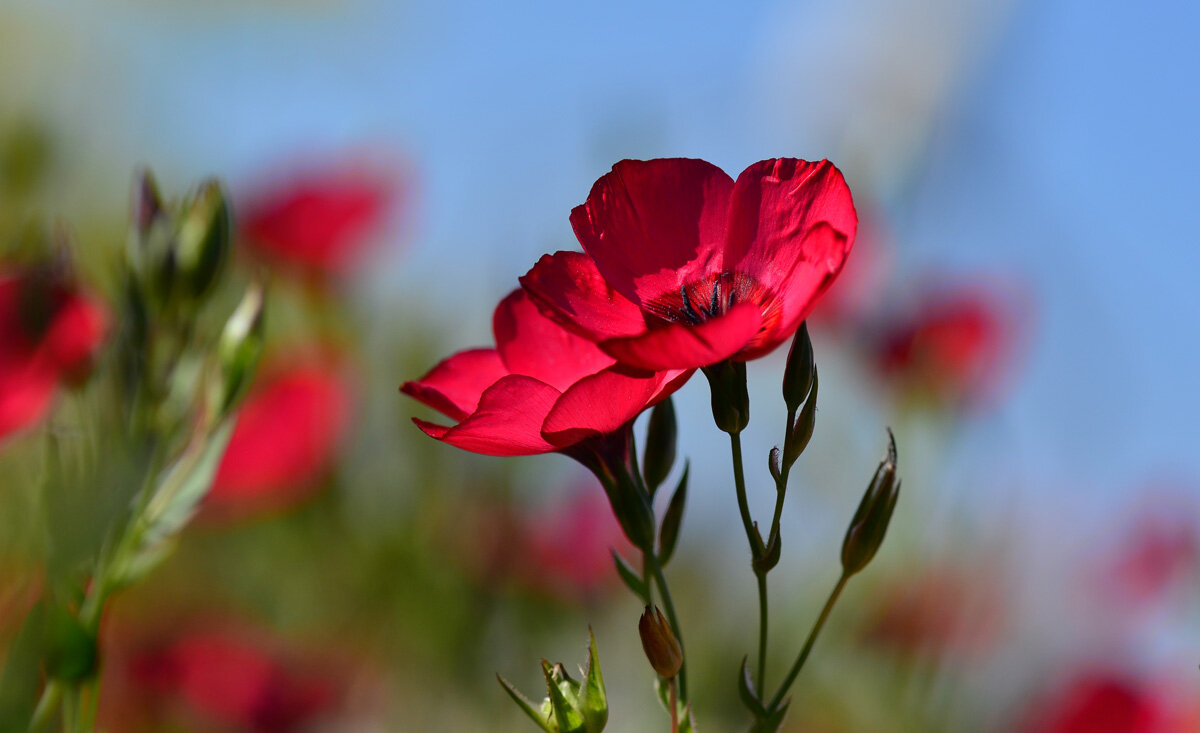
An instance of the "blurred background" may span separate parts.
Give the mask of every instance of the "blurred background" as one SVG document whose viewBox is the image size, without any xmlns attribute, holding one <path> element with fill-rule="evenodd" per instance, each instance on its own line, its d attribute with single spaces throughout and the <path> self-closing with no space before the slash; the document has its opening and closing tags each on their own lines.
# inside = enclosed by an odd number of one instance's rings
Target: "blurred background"
<svg viewBox="0 0 1200 733">
<path fill-rule="evenodd" d="M 1200 729 L 1200 472 L 1196 464 L 1200 307 L 1198 238 L 1200 7 L 1191 2 L 1105 4 L 1068 0 L 863 0 L 828 2 L 521 4 L 300 0 L 181 3 L 7 0 L 0 8 L 0 251 L 9 257 L 31 230 L 67 225 L 80 278 L 98 302 L 115 302 L 111 268 L 125 242 L 132 171 L 149 165 L 172 198 L 214 175 L 228 188 L 237 232 L 237 267 L 270 279 L 268 348 L 213 491 L 173 557 L 106 614 L 100 718 L 106 730 L 531 730 L 494 681 L 496 671 L 537 698 L 540 660 L 583 662 L 588 624 L 594 626 L 609 689 L 612 731 L 664 727 L 633 627 L 641 609 L 615 578 L 607 548 L 626 550 L 594 479 L 563 456 L 491 460 L 427 440 L 408 420 L 430 413 L 396 391 L 453 351 L 490 343 L 491 310 L 542 253 L 577 247 L 566 217 L 619 158 L 704 157 L 733 175 L 763 157 L 829 158 L 846 173 L 862 222 L 851 262 L 809 321 L 822 381 L 816 436 L 794 474 L 772 602 L 776 633 L 770 676 L 778 680 L 835 580 L 840 539 L 885 444 L 885 425 L 895 429 L 905 492 L 881 556 L 849 589 L 798 684 L 788 731 L 1191 731 Z M 746 721 L 733 686 L 740 656 L 754 647 L 755 601 L 723 437 L 711 424 L 706 385 L 696 379 L 677 395 L 681 455 L 691 461 L 691 502 L 671 574 L 689 644 L 701 728 L 735 730 Z M 0 523 L 0 649 L 15 633 L 42 583 L 28 496 L 47 431 L 70 436 L 83 396 L 65 384 L 20 420 L 0 421 L 0 497 L 11 510 Z M 750 502 L 756 517 L 772 509 L 765 458 L 784 424 L 781 352 L 751 365 Z"/>
</svg>

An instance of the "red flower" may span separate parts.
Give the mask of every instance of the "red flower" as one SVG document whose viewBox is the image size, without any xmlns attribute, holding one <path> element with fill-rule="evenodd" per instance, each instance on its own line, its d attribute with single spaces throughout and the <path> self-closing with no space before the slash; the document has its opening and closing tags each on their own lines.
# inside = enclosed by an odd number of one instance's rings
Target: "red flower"
<svg viewBox="0 0 1200 733">
<path fill-rule="evenodd" d="M 35 422 L 48 410 L 57 387 L 62 381 L 78 381 L 84 377 L 107 328 L 107 314 L 98 304 L 56 275 L 37 268 L 0 274 L 0 438 Z"/>
<path fill-rule="evenodd" d="M 839 171 L 827 161 L 813 163 L 792 159 L 765 160 L 750 166 L 735 181 L 717 167 L 697 159 L 662 159 L 647 161 L 623 160 L 595 183 L 586 203 L 573 209 L 570 220 L 586 255 L 562 252 L 543 257 L 520 282 L 543 310 L 624 364 L 652 370 L 701 368 L 728 359 L 743 361 L 762 356 L 789 339 L 842 268 L 856 235 L 857 219 L 849 191 Z"/>
<path fill-rule="evenodd" d="M 268 733 L 299 730 L 335 707 L 342 692 L 333 675 L 318 673 L 313 663 L 273 652 L 270 644 L 249 634 L 217 630 L 204 630 L 186 634 L 166 644 L 142 650 L 128 661 L 129 692 L 142 700 L 139 708 L 152 707 L 173 698 L 182 700 L 193 712 L 212 724 Z"/>
<path fill-rule="evenodd" d="M 241 208 L 240 227 L 247 244 L 266 257 L 320 279 L 331 274 L 342 275 L 357 263 L 371 237 L 380 227 L 394 198 L 394 184 L 361 169 L 337 168 L 309 170 L 252 196 Z"/>
<path fill-rule="evenodd" d="M 1058 697 L 1039 717 L 1038 723 L 1030 728 L 1038 733 L 1184 733 L 1184 729 L 1171 725 L 1172 717 L 1167 710 L 1164 701 L 1129 682 L 1115 677 L 1098 675 L 1077 680 Z"/>
<path fill-rule="evenodd" d="M 925 299 L 908 319 L 891 324 L 878 342 L 876 348 L 876 363 L 882 374 L 907 389 L 943 402 L 961 404 L 982 401 L 991 396 L 1008 362 L 1014 347 L 1014 319 L 996 295 L 964 290 L 960 292 L 942 292 Z"/>
<path fill-rule="evenodd" d="M 626 426 L 643 410 L 668 396 L 685 382 L 691 372 L 680 371 L 644 372 L 614 365 L 614 360 L 587 340 L 569 332 L 540 313 L 523 290 L 515 290 L 499 303 L 494 313 L 493 328 L 497 349 L 470 349 L 447 358 L 419 380 L 405 383 L 400 390 L 457 422 L 452 426 L 443 426 L 414 418 L 414 422 L 429 436 L 472 452 L 498 456 L 528 455 L 567 450 L 589 438 L 611 434 Z"/>
<path fill-rule="evenodd" d="M 351 392 L 338 369 L 317 362 L 305 363 L 301 363 L 265 372 L 264 377 L 251 392 L 241 410 L 232 436 L 206 500 L 206 505 L 219 514 L 243 514 L 290 505 L 311 494 L 332 465 L 339 444 L 349 425 L 351 410 Z"/>
<path fill-rule="evenodd" d="M 519 535 L 522 551 L 518 555 L 522 575 L 527 585 L 559 597 L 591 598 L 614 583 L 612 549 L 626 550 L 629 546 L 607 503 L 598 495 L 589 491 L 574 491 L 568 499 L 551 510 L 526 519 L 524 528 Z"/>
</svg>

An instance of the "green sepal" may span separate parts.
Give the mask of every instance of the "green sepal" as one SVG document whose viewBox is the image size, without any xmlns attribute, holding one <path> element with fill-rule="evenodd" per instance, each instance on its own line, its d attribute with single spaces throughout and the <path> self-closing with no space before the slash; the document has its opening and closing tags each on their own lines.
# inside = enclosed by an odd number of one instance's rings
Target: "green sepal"
<svg viewBox="0 0 1200 733">
<path fill-rule="evenodd" d="M 648 588 L 641 578 L 631 566 L 614 550 L 610 550 L 619 576 L 626 586 L 636 595 L 645 602 L 648 598 Z"/>
<path fill-rule="evenodd" d="M 666 566 L 670 559 L 676 546 L 681 525 L 686 502 L 690 465 L 685 465 L 685 469 L 665 512 L 660 529 L 659 538 L 659 550 L 658 557 L 660 565 Z"/>
<path fill-rule="evenodd" d="M 581 670 L 583 679 L 578 698 L 578 707 L 583 716 L 585 729 L 589 733 L 597 733 L 603 730 L 608 721 L 608 708 L 606 692 L 600 666 L 594 633 L 589 625 L 589 644 L 588 657 L 585 667 Z"/>
<path fill-rule="evenodd" d="M 790 429 L 785 441 L 783 456 L 783 465 L 790 467 L 805 450 L 812 437 L 815 426 L 815 419 L 819 382 L 819 374 L 814 370 L 811 388 L 803 408 L 795 423 Z"/>
<path fill-rule="evenodd" d="M 534 705 L 534 703 L 524 696 L 510 683 L 497 673 L 497 680 L 510 697 L 526 714 L 529 718 L 539 725 L 540 728 L 548 733 L 557 733 L 557 727 L 551 724 L 547 719 Z"/>
<path fill-rule="evenodd" d="M 583 716 L 577 705 L 580 683 L 570 678 L 561 664 L 552 664 L 543 659 L 541 664 L 546 682 L 550 703 L 558 733 L 586 733 Z"/>
<path fill-rule="evenodd" d="M 669 473 L 674 463 L 676 456 L 677 430 L 677 422 L 672 400 L 669 396 L 651 410 L 646 435 L 646 445 L 643 458 L 643 473 L 648 491 L 652 497 Z"/>
</svg>

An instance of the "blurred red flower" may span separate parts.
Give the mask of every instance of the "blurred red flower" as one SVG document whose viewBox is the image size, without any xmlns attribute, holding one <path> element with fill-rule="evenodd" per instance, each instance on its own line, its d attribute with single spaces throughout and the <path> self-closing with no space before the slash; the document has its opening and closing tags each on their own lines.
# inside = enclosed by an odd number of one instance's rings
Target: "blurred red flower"
<svg viewBox="0 0 1200 733">
<path fill-rule="evenodd" d="M 298 172 L 251 195 L 239 207 L 239 226 L 246 244 L 265 258 L 318 280 L 343 275 L 359 261 L 373 235 L 377 234 L 395 201 L 397 184 L 363 167 L 340 166 L 316 167 Z"/>
<path fill-rule="evenodd" d="M 858 223 L 851 196 L 840 172 L 827 161 L 814 163 L 793 159 L 764 160 L 749 166 L 735 181 L 717 167 L 698 159 L 660 159 L 647 161 L 623 160 L 594 184 L 586 202 L 572 210 L 571 223 L 586 255 L 562 252 L 543 257 L 520 282 L 544 311 L 624 364 L 653 370 L 701 368 L 731 358 L 742 361 L 761 357 L 791 337 L 842 268 L 855 238 Z"/>
<path fill-rule="evenodd" d="M 107 312 L 100 304 L 80 291 L 76 285 L 51 268 L 21 268 L 0 274 L 0 438 L 29 425 L 42 417 L 48 410 L 57 387 L 61 382 L 74 382 L 84 379 L 107 328 Z"/>
<path fill-rule="evenodd" d="M 875 362 L 882 375 L 904 389 L 944 404 L 963 406 L 983 402 L 993 396 L 1006 369 L 1010 366 L 1015 348 L 1015 315 L 996 293 L 962 289 L 936 292 L 925 298 L 908 318 L 890 323 L 875 344 Z"/>
<path fill-rule="evenodd" d="M 1101 579 L 1103 593 L 1113 601 L 1132 606 L 1149 605 L 1161 600 L 1175 581 L 1194 575 L 1194 571 L 1200 564 L 1200 542 L 1194 512 L 1185 507 L 1157 507 L 1139 516 L 1125 532 L 1110 562 L 1104 566 Z"/>
<path fill-rule="evenodd" d="M 881 597 L 872 603 L 873 611 L 866 626 L 866 639 L 868 643 L 889 648 L 904 653 L 938 655 L 948 652 L 970 653 L 987 651 L 996 640 L 998 628 L 1003 621 L 1005 596 L 999 589 L 988 569 L 975 567 L 971 569 L 936 568 L 911 579 L 885 586 Z"/>
<path fill-rule="evenodd" d="M 352 393 L 340 369 L 323 360 L 292 355 L 275 359 L 276 366 L 268 367 L 248 396 L 238 415 L 237 423 L 206 500 L 206 509 L 221 516 L 240 515 L 290 506 L 311 494 L 331 467 L 341 440 L 348 428 L 352 409 Z"/>
<path fill-rule="evenodd" d="M 617 577 L 613 571 L 612 550 L 632 550 L 610 508 L 602 496 L 592 491 L 574 490 L 566 500 L 548 510 L 526 518 L 524 528 L 519 535 L 523 548 L 517 557 L 520 564 L 520 574 L 526 585 L 558 597 L 585 600 L 617 585 Z"/>
<path fill-rule="evenodd" d="M 493 329 L 497 348 L 465 350 L 446 359 L 420 379 L 403 384 L 401 391 L 458 422 L 449 427 L 413 418 L 420 429 L 432 437 L 468 451 L 497 456 L 530 455 L 568 449 L 589 438 L 615 433 L 648 407 L 667 397 L 685 382 L 691 371 L 640 371 L 614 366 L 614 361 L 589 341 L 570 333 L 538 311 L 525 292 L 517 289 L 501 301 L 494 312 Z"/>
<path fill-rule="evenodd" d="M 1190 729 L 1177 727 L 1165 701 L 1134 683 L 1114 676 L 1092 675 L 1077 680 L 1061 691 L 1039 715 L 1030 729 L 1036 733 L 1187 733 Z"/>
<path fill-rule="evenodd" d="M 344 693 L 343 685 L 333 673 L 320 671 L 317 662 L 277 651 L 277 645 L 258 634 L 219 629 L 192 631 L 164 643 L 146 647 L 134 653 L 125 661 L 127 678 L 122 690 L 140 717 L 171 702 L 182 701 L 189 711 L 210 724 L 265 733 L 279 733 L 303 729 L 317 718 L 334 710 Z"/>
</svg>

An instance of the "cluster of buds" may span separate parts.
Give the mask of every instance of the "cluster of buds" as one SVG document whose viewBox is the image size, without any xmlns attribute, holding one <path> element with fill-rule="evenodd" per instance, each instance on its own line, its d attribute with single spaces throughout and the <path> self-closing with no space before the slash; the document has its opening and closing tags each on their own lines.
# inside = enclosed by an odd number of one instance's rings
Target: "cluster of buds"
<svg viewBox="0 0 1200 733">
<path fill-rule="evenodd" d="M 497 678 L 503 688 L 522 710 L 546 733 L 598 733 L 604 729 L 608 719 L 607 697 L 599 663 L 594 634 L 589 628 L 588 662 L 580 668 L 581 680 L 575 680 L 566 671 L 562 664 L 552 664 L 543 659 L 541 664 L 547 688 L 547 697 L 537 706 L 514 688 L 511 683 L 499 676 Z"/>
</svg>

